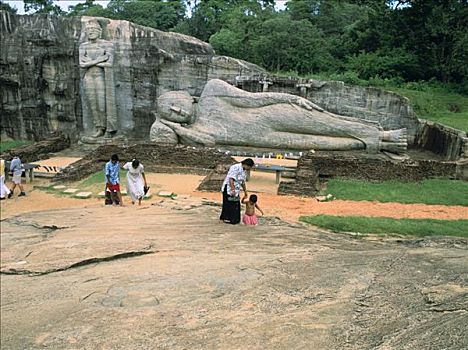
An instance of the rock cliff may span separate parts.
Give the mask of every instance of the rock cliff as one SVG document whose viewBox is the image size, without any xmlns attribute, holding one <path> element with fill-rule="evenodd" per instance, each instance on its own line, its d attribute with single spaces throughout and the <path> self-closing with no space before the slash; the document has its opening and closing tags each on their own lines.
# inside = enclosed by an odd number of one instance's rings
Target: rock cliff
<svg viewBox="0 0 468 350">
<path fill-rule="evenodd" d="M 76 138 L 92 128 L 92 121 L 81 102 L 80 80 L 83 74 L 79 66 L 79 44 L 85 41 L 84 27 L 90 17 L 70 18 L 42 15 L 20 16 L 0 11 L 0 29 L 1 49 L 0 57 L 1 135 L 19 139 L 41 140 L 54 131 L 62 131 Z M 138 138 L 147 138 L 154 119 L 152 112 L 155 108 L 156 98 L 164 92 L 174 90 L 186 90 L 195 95 L 199 94 L 207 80 L 215 76 L 233 82 L 236 76 L 262 74 L 264 70 L 250 63 L 228 57 L 216 56 L 210 45 L 195 38 L 176 33 L 169 33 L 123 21 L 97 18 L 103 30 L 102 38 L 114 43 L 114 62 L 115 94 L 118 128 L 126 134 Z"/>
</svg>

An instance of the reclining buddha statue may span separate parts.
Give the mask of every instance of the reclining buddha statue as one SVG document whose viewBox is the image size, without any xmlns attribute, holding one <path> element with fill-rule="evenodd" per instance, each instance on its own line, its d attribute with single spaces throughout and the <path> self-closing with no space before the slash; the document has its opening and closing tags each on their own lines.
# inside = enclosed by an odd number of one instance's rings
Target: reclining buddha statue
<svg viewBox="0 0 468 350">
<path fill-rule="evenodd" d="M 243 146 L 280 149 L 303 150 L 364 150 L 369 153 L 375 153 L 384 150 L 395 153 L 405 153 L 407 146 L 407 134 L 406 129 L 384 131 L 378 123 L 330 113 L 306 99 L 292 94 L 263 92 L 259 93 L 246 92 L 218 79 L 214 79 L 207 82 L 199 99 L 194 99 L 187 91 L 173 91 L 162 94 L 157 101 L 156 119 L 151 128 L 150 139 L 156 142 L 168 144 L 182 144 L 212 147 L 219 145 L 230 146 Z"/>
</svg>

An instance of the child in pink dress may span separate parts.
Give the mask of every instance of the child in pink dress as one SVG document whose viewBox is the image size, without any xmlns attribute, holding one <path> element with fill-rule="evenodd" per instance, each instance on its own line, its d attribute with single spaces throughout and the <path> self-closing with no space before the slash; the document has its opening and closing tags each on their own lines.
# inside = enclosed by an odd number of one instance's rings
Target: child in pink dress
<svg viewBox="0 0 468 350">
<path fill-rule="evenodd" d="M 257 196 L 255 195 L 250 195 L 249 199 L 247 201 L 247 197 L 242 198 L 242 203 L 246 205 L 246 207 L 245 212 L 243 216 L 243 220 L 242 220 L 245 225 L 257 225 L 258 223 L 257 217 L 255 211 L 255 209 L 257 209 L 262 213 L 260 214 L 264 215 L 264 213 L 257 203 Z"/>
</svg>

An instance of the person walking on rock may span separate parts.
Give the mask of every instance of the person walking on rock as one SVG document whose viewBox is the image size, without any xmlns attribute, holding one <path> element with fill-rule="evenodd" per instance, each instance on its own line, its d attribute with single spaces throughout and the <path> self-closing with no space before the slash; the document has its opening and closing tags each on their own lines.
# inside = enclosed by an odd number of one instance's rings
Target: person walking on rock
<svg viewBox="0 0 468 350">
<path fill-rule="evenodd" d="M 106 186 L 109 190 L 111 192 L 111 196 L 117 196 L 120 206 L 124 206 L 123 205 L 122 197 L 120 187 L 120 167 L 119 158 L 117 154 L 113 154 L 110 161 L 106 163 L 105 168 Z"/>
<path fill-rule="evenodd" d="M 222 185 L 221 191 L 223 194 L 223 198 L 222 211 L 219 219 L 225 222 L 225 223 L 236 224 L 240 223 L 241 219 L 240 192 L 242 186 L 245 196 L 248 197 L 248 195 L 245 183 L 246 179 L 246 171 L 249 171 L 254 165 L 254 161 L 250 158 L 248 158 L 239 163 L 232 165 L 229 170 Z"/>
<path fill-rule="evenodd" d="M 23 187 L 21 183 L 21 179 L 23 171 L 23 165 L 20 158 L 18 156 L 14 156 L 10 164 L 10 170 L 12 171 L 13 175 L 12 179 L 13 185 L 13 186 L 10 193 L 8 194 L 8 198 L 12 198 L 14 191 L 17 185 L 19 187 L 20 191 L 19 197 L 23 196 L 27 195 L 26 194 Z"/>
<path fill-rule="evenodd" d="M 130 195 L 133 205 L 137 200 L 139 205 L 141 205 L 141 202 L 145 194 L 145 188 L 147 188 L 147 182 L 146 177 L 144 173 L 144 166 L 136 158 L 131 161 L 124 164 L 123 168 L 127 170 L 126 181 L 128 194 Z"/>
</svg>

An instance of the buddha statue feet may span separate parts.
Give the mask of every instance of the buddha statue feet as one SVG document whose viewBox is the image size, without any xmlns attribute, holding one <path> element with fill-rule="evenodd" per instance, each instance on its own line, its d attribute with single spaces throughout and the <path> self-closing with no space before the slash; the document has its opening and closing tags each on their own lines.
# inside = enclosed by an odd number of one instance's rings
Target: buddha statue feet
<svg viewBox="0 0 468 350">
<path fill-rule="evenodd" d="M 380 149 L 386 151 L 392 152 L 393 153 L 402 154 L 406 153 L 407 149 L 407 129 L 396 129 L 398 130 L 381 131 L 382 140 L 380 143 Z"/>
<path fill-rule="evenodd" d="M 407 130 L 408 129 L 404 128 L 402 129 L 390 130 L 381 132 L 382 140 L 382 141 L 395 142 L 406 142 L 408 134 L 407 135 Z"/>
</svg>

